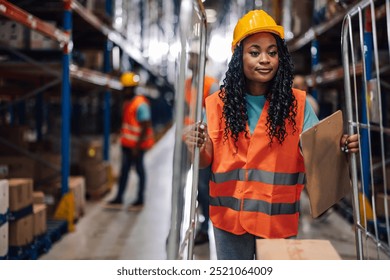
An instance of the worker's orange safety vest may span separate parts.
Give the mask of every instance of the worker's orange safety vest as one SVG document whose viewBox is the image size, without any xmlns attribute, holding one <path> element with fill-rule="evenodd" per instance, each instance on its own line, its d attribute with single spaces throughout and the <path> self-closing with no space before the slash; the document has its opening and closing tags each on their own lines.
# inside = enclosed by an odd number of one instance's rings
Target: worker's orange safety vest
<svg viewBox="0 0 390 280">
<path fill-rule="evenodd" d="M 210 218 L 214 226 L 237 235 L 243 234 L 247 232 L 262 238 L 285 238 L 298 235 L 299 205 L 300 196 L 305 181 L 303 157 L 300 152 L 299 143 L 299 136 L 302 131 L 304 120 L 304 113 L 306 92 L 293 89 L 298 105 L 297 114 L 295 118 L 297 130 L 293 133 L 292 125 L 286 121 L 286 129 L 288 134 L 281 146 L 274 138 L 273 145 L 269 144 L 266 125 L 268 113 L 269 102 L 266 101 L 261 115 L 253 134 L 247 138 L 244 133 L 240 133 L 237 144 L 238 150 L 230 136 L 226 142 L 223 137 L 225 126 L 225 122 L 221 120 L 223 104 L 218 95 L 214 94 L 206 99 L 208 132 L 213 143 L 213 150 L 212 175 L 210 181 Z"/>
<path fill-rule="evenodd" d="M 126 103 L 124 107 L 124 111 L 122 120 L 121 137 L 121 144 L 126 147 L 132 148 L 136 147 L 137 144 L 140 139 L 142 129 L 140 124 L 137 119 L 137 113 L 138 107 L 142 104 L 147 103 L 149 106 L 149 102 L 146 97 L 142 96 L 135 96 L 132 100 Z M 151 148 L 154 144 L 154 135 L 152 127 L 148 127 L 144 139 L 141 140 L 140 148 L 144 150 Z"/>
<path fill-rule="evenodd" d="M 185 119 L 185 124 L 188 125 L 194 123 L 195 119 L 196 96 L 197 94 L 196 90 L 192 85 L 192 79 L 187 79 L 185 82 L 185 101 L 187 105 L 189 110 L 188 114 L 186 114 Z M 205 100 L 206 98 L 210 93 L 211 88 L 214 83 L 218 83 L 218 81 L 212 77 L 208 76 L 204 76 L 204 89 L 202 99 L 202 106 L 204 109 L 205 105 Z"/>
</svg>

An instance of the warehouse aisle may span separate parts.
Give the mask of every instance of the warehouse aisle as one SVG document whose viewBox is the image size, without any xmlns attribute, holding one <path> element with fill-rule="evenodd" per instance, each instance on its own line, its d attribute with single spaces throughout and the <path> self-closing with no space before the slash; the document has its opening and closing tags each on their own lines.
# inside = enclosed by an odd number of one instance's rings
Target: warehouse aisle
<svg viewBox="0 0 390 280">
<path fill-rule="evenodd" d="M 169 230 L 170 222 L 172 164 L 173 146 L 174 133 L 172 128 L 166 134 L 145 157 L 146 168 L 149 172 L 148 177 L 145 207 L 140 213 L 128 212 L 124 209 L 120 210 L 107 210 L 102 207 L 103 202 L 115 195 L 115 188 L 101 201 L 87 201 L 87 206 L 85 214 L 76 225 L 76 231 L 65 235 L 59 241 L 55 243 L 47 254 L 42 255 L 39 259 L 46 260 L 111 259 L 109 260 L 126 259 L 130 260 L 140 259 L 153 260 L 166 259 L 165 244 Z M 299 238 L 306 239 L 329 239 L 343 259 L 356 259 L 354 233 L 351 225 L 335 211 L 331 211 L 323 218 L 314 220 L 310 217 L 307 197 L 303 194 L 301 205 L 302 213 Z M 212 238 L 210 243 L 194 247 L 195 259 L 215 259 L 214 241 Z M 131 203 L 135 195 L 136 177 L 132 170 L 126 196 L 126 203 Z M 114 171 L 117 167 L 120 150 L 118 146 L 113 145 L 111 155 Z"/>
</svg>

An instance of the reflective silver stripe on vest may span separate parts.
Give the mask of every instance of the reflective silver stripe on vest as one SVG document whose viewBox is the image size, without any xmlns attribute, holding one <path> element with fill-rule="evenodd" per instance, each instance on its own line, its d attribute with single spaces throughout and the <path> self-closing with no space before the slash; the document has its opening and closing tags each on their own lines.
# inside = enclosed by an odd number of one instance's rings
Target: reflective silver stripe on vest
<svg viewBox="0 0 390 280">
<path fill-rule="evenodd" d="M 258 212 L 264 213 L 268 215 L 276 215 L 289 214 L 293 214 L 299 211 L 299 201 L 298 201 L 294 203 L 271 203 L 264 201 L 260 200 L 248 199 L 244 199 L 243 207 L 243 211 Z"/>
<path fill-rule="evenodd" d="M 136 126 L 135 126 L 125 123 L 122 124 L 122 129 L 126 129 L 134 132 L 141 132 L 141 128 Z"/>
<path fill-rule="evenodd" d="M 236 169 L 227 172 L 221 173 L 212 173 L 211 176 L 211 180 L 216 183 L 222 183 L 233 180 L 244 181 L 245 181 L 245 169 Z"/>
<path fill-rule="evenodd" d="M 122 132 L 121 136 L 126 139 L 135 141 L 139 141 L 137 140 L 141 137 L 139 135 L 123 134 Z M 144 137 L 143 141 L 145 141 L 149 140 L 154 139 L 152 134 L 151 136 L 150 134 Z"/>
<path fill-rule="evenodd" d="M 248 177 L 247 181 L 253 181 L 265 183 L 275 185 L 288 185 L 305 184 L 305 174 L 300 172 L 296 173 L 275 173 L 261 170 L 253 169 L 248 169 Z M 211 180 L 216 183 L 222 183 L 233 180 L 240 181 L 245 181 L 245 173 L 246 169 L 236 169 L 227 172 L 221 173 L 212 173 Z"/>
<path fill-rule="evenodd" d="M 139 137 L 138 135 L 124 134 L 122 133 L 121 135 L 123 138 L 137 142 L 139 138 Z"/>
<path fill-rule="evenodd" d="M 260 200 L 248 199 L 244 199 L 243 207 L 242 211 L 255 212 L 260 212 L 268 215 L 272 215 L 293 214 L 299 212 L 299 201 L 292 203 L 271 203 L 264 201 Z M 233 197 L 210 197 L 210 206 L 220 206 L 229 208 L 236 211 L 240 211 L 241 207 L 240 208 L 241 200 Z"/>
<path fill-rule="evenodd" d="M 222 196 L 218 197 L 210 197 L 209 201 L 210 205 L 215 206 L 221 206 L 230 208 L 236 211 L 238 211 L 240 210 L 240 206 L 241 200 L 233 197 L 225 197 Z"/>
</svg>

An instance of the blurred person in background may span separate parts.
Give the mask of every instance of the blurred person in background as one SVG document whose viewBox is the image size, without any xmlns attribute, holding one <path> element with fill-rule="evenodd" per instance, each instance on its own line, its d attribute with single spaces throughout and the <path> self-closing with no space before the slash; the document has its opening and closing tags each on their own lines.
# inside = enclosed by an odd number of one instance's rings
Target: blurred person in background
<svg viewBox="0 0 390 280">
<path fill-rule="evenodd" d="M 299 89 L 305 91 L 306 93 L 306 97 L 314 111 L 317 116 L 319 115 L 319 105 L 316 99 L 309 93 L 307 83 L 304 76 L 300 75 L 295 75 L 293 82 L 293 88 Z"/>
<path fill-rule="evenodd" d="M 127 185 L 130 169 L 134 164 L 138 178 L 138 188 L 136 200 L 128 207 L 128 211 L 138 211 L 142 209 L 144 204 L 144 197 L 146 180 L 146 176 L 144 166 L 144 153 L 154 145 L 154 134 L 151 121 L 151 110 L 149 101 L 144 95 L 135 95 L 135 89 L 139 83 L 139 76 L 132 72 L 126 72 L 121 75 L 121 82 L 123 86 L 124 101 L 122 117 L 122 123 L 120 136 L 122 155 L 119 181 L 116 197 L 105 205 L 106 208 L 111 208 L 118 209 L 122 208 L 124 202 L 123 198 Z"/>
</svg>

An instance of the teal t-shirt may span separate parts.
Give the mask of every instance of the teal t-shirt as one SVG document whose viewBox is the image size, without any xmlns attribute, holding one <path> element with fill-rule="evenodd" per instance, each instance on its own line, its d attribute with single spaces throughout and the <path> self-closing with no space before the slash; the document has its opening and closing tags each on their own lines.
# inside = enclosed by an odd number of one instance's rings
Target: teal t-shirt
<svg viewBox="0 0 390 280">
<path fill-rule="evenodd" d="M 146 121 L 150 121 L 151 119 L 151 113 L 149 105 L 145 103 L 141 104 L 140 104 L 137 110 L 137 120 L 141 122 Z"/>
<path fill-rule="evenodd" d="M 264 95 L 257 96 L 246 94 L 248 120 L 251 135 L 253 132 L 261 115 L 266 99 Z M 319 122 L 318 118 L 315 113 L 308 100 L 306 99 L 305 109 L 304 116 L 304 120 L 303 131 L 311 127 Z"/>
</svg>

